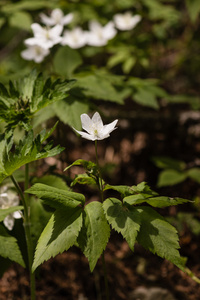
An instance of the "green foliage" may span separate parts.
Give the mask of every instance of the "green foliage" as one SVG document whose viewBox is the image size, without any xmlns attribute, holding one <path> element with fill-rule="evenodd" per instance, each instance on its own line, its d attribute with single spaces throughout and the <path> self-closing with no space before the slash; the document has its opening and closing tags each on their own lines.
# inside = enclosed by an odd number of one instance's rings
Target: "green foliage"
<svg viewBox="0 0 200 300">
<path fill-rule="evenodd" d="M 24 267 L 25 267 L 25 265 L 20 251 L 18 246 L 17 241 L 14 237 L 8 234 L 5 228 L 1 225 L 0 226 L 0 256 L 7 258 L 18 263 Z"/>
<path fill-rule="evenodd" d="M 58 208 L 63 206 L 66 208 L 74 208 L 81 204 L 83 205 L 85 201 L 85 197 L 82 194 L 69 191 L 65 189 L 62 189 L 50 186 L 40 183 L 36 183 L 36 184 L 26 191 L 26 193 L 34 194 L 35 195 L 39 198 L 41 199 L 47 204 L 53 207 Z"/>
<path fill-rule="evenodd" d="M 186 4 L 190 18 L 191 18 L 192 22 L 195 22 L 198 16 L 199 16 L 200 10 L 199 1 L 197 0 L 186 0 Z"/>
<path fill-rule="evenodd" d="M 75 128 L 81 128 L 81 126 L 80 115 L 87 112 L 89 109 L 89 103 L 85 101 L 81 98 L 81 95 L 75 96 L 77 95 L 72 96 L 73 92 L 75 91 L 71 90 L 70 95 L 67 99 L 62 100 L 58 102 L 53 105 L 53 113 L 65 124 L 67 124 Z"/>
<path fill-rule="evenodd" d="M 80 247 L 84 254 L 88 259 L 91 272 L 93 271 L 98 259 L 102 253 L 105 249 L 110 235 L 110 228 L 105 217 L 103 209 L 101 203 L 95 201 L 90 203 L 85 207 L 83 217 L 83 224 L 77 241 Z"/>
<path fill-rule="evenodd" d="M 8 1 L 7 5 L 4 5 L 2 8 L 2 12 L 7 14 L 11 14 L 22 10 L 36 10 L 47 7 L 52 8 L 57 4 L 57 0 L 54 0 L 50 2 L 47 0 L 38 0 L 34 1 L 22 0 L 16 3 L 12 3 L 12 1 Z"/>
<path fill-rule="evenodd" d="M 195 167 L 191 168 L 187 168 L 187 166 L 185 162 L 177 160 L 172 158 L 166 157 L 153 157 L 153 162 L 160 168 L 165 169 L 159 173 L 158 181 L 157 184 L 159 187 L 166 186 L 170 186 L 175 185 L 184 181 L 188 178 L 190 178 L 195 181 L 199 183 L 200 181 L 200 168 Z"/>
<path fill-rule="evenodd" d="M 35 249 L 37 242 L 43 230 L 47 224 L 52 214 L 51 212 L 46 211 L 41 202 L 39 199 L 35 199 L 34 197 L 30 197 L 29 202 L 30 202 L 30 206 L 31 216 L 30 214 L 31 228 L 30 226 L 32 240 L 33 244 L 33 248 Z"/>
<path fill-rule="evenodd" d="M 76 68 L 82 64 L 82 59 L 80 55 L 79 56 L 79 52 L 66 46 L 67 47 L 60 48 L 56 53 L 54 57 L 54 67 L 56 72 L 61 76 L 63 76 L 69 78 L 73 73 L 76 69 Z M 64 69 L 63 67 L 64 65 Z"/>
<path fill-rule="evenodd" d="M 83 208 L 85 199 L 82 194 L 71 192 L 65 189 L 60 189 L 43 184 L 37 183 L 25 192 L 34 194 L 46 204 L 56 209 L 42 233 L 39 239 L 34 259 L 33 269 L 37 268 L 43 261 L 64 251 L 73 245 L 78 245 L 88 259 L 91 271 L 93 271 L 100 256 L 105 249 L 110 235 L 110 226 L 124 237 L 133 252 L 136 241 L 151 252 L 169 260 L 184 271 L 184 261 L 180 256 L 178 251 L 179 247 L 177 233 L 174 227 L 167 222 L 164 218 L 151 208 L 147 206 L 137 206 L 144 202 L 155 207 L 163 207 L 180 204 L 188 202 L 188 200 L 177 198 L 173 198 L 159 196 L 156 192 L 152 191 L 146 183 L 142 182 L 136 186 L 106 186 L 105 190 L 112 189 L 118 191 L 124 197 L 123 201 L 116 198 L 108 198 L 102 203 L 95 201 L 88 204 Z M 85 169 L 90 168 L 95 164 L 82 160 L 78 160 L 73 165 L 84 165 Z M 88 179 L 81 184 L 88 184 Z"/>
<path fill-rule="evenodd" d="M 2 222 L 5 218 L 6 216 L 14 212 L 19 210 L 23 210 L 23 206 L 12 206 L 14 207 L 10 207 L 6 209 L 0 209 L 0 222 Z"/>
<path fill-rule="evenodd" d="M 52 187 L 54 187 L 65 190 L 69 190 L 69 188 L 63 178 L 60 177 L 56 175 L 45 175 L 41 177 L 36 177 L 31 180 L 32 184 L 39 183 L 48 185 Z"/>
<path fill-rule="evenodd" d="M 138 243 L 142 245 L 145 248 L 149 250 L 153 253 L 163 258 L 165 258 L 173 263 L 181 269 L 184 270 L 184 259 L 180 257 L 178 249 L 180 248 L 178 241 L 178 237 L 176 229 L 171 225 L 160 215 L 150 207 L 137 207 L 136 209 L 140 216 L 141 227 L 139 232 L 137 238 Z"/>
<path fill-rule="evenodd" d="M 124 100 L 123 94 L 119 93 L 118 91 L 115 83 L 113 83 L 112 76 L 110 76 L 106 73 L 102 72 L 99 72 L 95 71 L 97 72 L 84 73 L 80 73 L 75 75 L 74 78 L 78 80 L 77 81 L 76 87 L 79 87 L 86 98 L 91 98 L 99 100 L 109 101 L 114 102 L 119 104 L 123 104 Z"/>
<path fill-rule="evenodd" d="M 131 250 L 134 251 L 134 247 L 136 240 L 137 235 L 140 228 L 140 220 L 138 212 L 132 207 L 123 206 L 121 201 L 115 198 L 109 198 L 104 201 L 103 206 L 106 217 L 109 223 L 112 227 L 113 229 L 122 234 L 122 235 L 127 242 Z"/>
<path fill-rule="evenodd" d="M 58 154 L 65 149 L 58 146 L 52 148 L 52 142 L 48 142 L 45 146 L 41 146 L 49 137 L 52 133 L 56 126 L 56 125 L 48 132 L 45 131 L 47 130 L 43 130 L 34 138 L 32 130 L 27 133 L 24 137 L 19 143 L 18 145 L 14 145 L 12 135 L 7 137 L 7 135 L 3 134 L 0 137 L 0 183 L 7 177 L 13 174 L 13 172 L 20 168 L 22 166 L 28 163 L 38 160 L 42 158 L 53 156 Z M 12 149 L 14 146 L 14 150 Z"/>
<path fill-rule="evenodd" d="M 6 122 L 8 130 L 17 126 L 23 126 L 26 130 L 30 130 L 30 120 L 36 112 L 50 104 L 60 100 L 64 99 L 68 96 L 68 92 L 73 84 L 74 84 L 74 80 L 62 80 L 58 79 L 52 82 L 52 81 L 49 77 L 46 81 L 43 77 L 42 74 L 38 74 L 35 69 L 28 75 L 14 82 L 10 81 L 8 90 L 3 84 L 0 84 L 0 120 Z"/>
<path fill-rule="evenodd" d="M 61 253 L 66 250 L 73 246 L 77 238 L 79 232 L 81 228 L 82 220 L 82 213 L 81 215 L 82 209 L 79 207 L 66 207 L 62 207 L 57 209 L 53 214 L 44 230 L 41 235 L 39 239 L 35 254 L 34 262 L 32 268 L 34 270 L 42 263 L 47 260 L 51 257 L 53 257 L 59 253 Z"/>
</svg>

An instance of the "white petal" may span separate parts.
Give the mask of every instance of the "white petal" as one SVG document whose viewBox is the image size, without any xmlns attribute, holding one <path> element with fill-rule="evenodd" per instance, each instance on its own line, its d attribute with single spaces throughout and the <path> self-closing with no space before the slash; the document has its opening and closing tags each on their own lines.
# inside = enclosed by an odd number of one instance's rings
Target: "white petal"
<svg viewBox="0 0 200 300">
<path fill-rule="evenodd" d="M 34 54 L 33 49 L 29 48 L 30 49 L 26 49 L 21 52 L 21 57 L 26 60 L 33 60 L 34 56 Z"/>
<path fill-rule="evenodd" d="M 67 15 L 63 17 L 62 22 L 63 25 L 67 25 L 68 24 L 73 20 L 74 16 L 74 14 L 72 13 L 71 13 L 67 14 Z"/>
<path fill-rule="evenodd" d="M 31 27 L 33 31 L 34 36 L 37 37 L 42 37 L 44 36 L 46 31 L 41 25 L 37 23 L 33 23 L 31 26 Z"/>
<path fill-rule="evenodd" d="M 15 219 L 19 219 L 22 218 L 22 213 L 21 215 L 20 211 L 16 211 L 12 214 Z"/>
<path fill-rule="evenodd" d="M 96 33 L 92 32 L 88 32 L 87 40 L 87 44 L 91 46 L 99 47 L 104 46 L 107 44 L 107 39 L 106 39 L 102 36 L 103 37 L 99 37 Z"/>
<path fill-rule="evenodd" d="M 5 218 L 3 222 L 6 228 L 7 226 L 7 229 L 12 230 L 14 225 L 14 219 L 12 215 L 11 214 L 9 215 Z"/>
<path fill-rule="evenodd" d="M 84 138 L 90 140 L 94 141 L 96 138 L 91 134 L 89 134 L 85 132 L 79 131 L 74 128 L 73 129 Z"/>
<path fill-rule="evenodd" d="M 63 28 L 64 27 L 60 24 L 55 25 L 53 28 L 52 27 L 49 31 L 49 35 L 53 38 L 53 37 L 57 37 L 61 35 Z"/>
<path fill-rule="evenodd" d="M 55 20 L 61 19 L 60 20 L 62 19 L 64 15 L 61 9 L 58 8 L 54 9 L 51 13 L 51 17 Z"/>
<path fill-rule="evenodd" d="M 109 40 L 110 39 L 111 39 L 115 36 L 117 32 L 115 28 L 114 29 L 114 24 L 111 20 L 104 28 L 104 37 Z"/>
<path fill-rule="evenodd" d="M 75 49 L 80 48 L 86 45 L 87 41 L 87 34 L 79 27 L 77 27 L 70 31 L 68 30 L 67 29 L 64 33 L 63 40 L 62 38 L 61 44 L 63 45 L 67 45 L 72 48 Z"/>
<path fill-rule="evenodd" d="M 106 135 L 110 134 L 112 131 L 116 129 L 116 127 L 115 127 L 118 121 L 119 120 L 116 120 L 111 123 L 106 125 L 105 124 L 103 130 L 103 134 Z"/>
<path fill-rule="evenodd" d="M 31 38 L 29 38 L 24 41 L 25 45 L 28 46 L 32 46 L 39 45 L 43 39 L 41 41 L 41 38 L 37 38 L 33 37 Z"/>
<path fill-rule="evenodd" d="M 82 128 L 87 131 L 87 132 L 91 134 L 92 133 L 92 129 L 93 123 L 89 116 L 86 114 L 82 114 L 81 117 Z"/>
<path fill-rule="evenodd" d="M 93 20 L 89 22 L 89 26 L 88 24 L 90 30 L 96 32 L 94 31 L 99 31 L 97 30 L 102 29 L 102 27 L 100 23 L 94 20 Z"/>
<path fill-rule="evenodd" d="M 103 128 L 103 123 L 100 115 L 97 111 L 93 116 L 92 119 L 93 124 L 95 124 L 95 126 L 98 132 L 102 130 Z"/>
<path fill-rule="evenodd" d="M 42 13 L 38 16 L 40 16 L 42 23 L 46 25 L 51 26 L 55 25 L 55 21 L 51 18 L 47 16 L 43 13 Z"/>
</svg>

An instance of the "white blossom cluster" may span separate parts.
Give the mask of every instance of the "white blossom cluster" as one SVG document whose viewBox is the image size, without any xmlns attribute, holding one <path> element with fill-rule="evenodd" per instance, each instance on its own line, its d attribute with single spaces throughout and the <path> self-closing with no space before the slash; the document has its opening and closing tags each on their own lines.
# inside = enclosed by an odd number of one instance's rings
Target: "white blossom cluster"
<svg viewBox="0 0 200 300">
<path fill-rule="evenodd" d="M 0 188 L 0 209 L 7 209 L 14 206 L 18 206 L 20 202 L 17 194 L 6 186 L 4 186 Z M 3 221 L 4 225 L 10 230 L 12 230 L 14 226 L 14 220 L 22 217 L 22 215 L 20 211 L 16 211 L 12 213 L 8 215 L 7 215 Z"/>
<path fill-rule="evenodd" d="M 49 16 L 42 13 L 40 14 L 41 22 L 45 25 L 43 26 L 37 23 L 33 23 L 31 26 L 33 33 L 33 37 L 26 39 L 24 42 L 27 48 L 21 52 L 21 56 L 26 60 L 32 60 L 38 63 L 42 62 L 45 57 L 50 53 L 50 48 L 57 44 L 60 44 L 64 46 L 67 45 L 71 48 L 76 49 L 83 47 L 87 45 L 98 47 L 106 45 L 110 39 L 114 38 L 117 33 L 116 29 L 124 31 L 125 30 L 132 30 L 137 24 L 141 20 L 141 16 L 137 15 L 133 16 L 131 12 L 127 12 L 123 14 L 118 14 L 114 15 L 113 20 L 109 22 L 103 27 L 98 21 L 94 20 L 90 21 L 88 26 L 90 30 L 83 30 L 80 26 L 76 27 L 71 30 L 64 30 L 64 26 L 70 24 L 74 17 L 73 12 L 66 15 L 63 14 L 62 10 L 58 9 L 54 9 Z"/>
</svg>

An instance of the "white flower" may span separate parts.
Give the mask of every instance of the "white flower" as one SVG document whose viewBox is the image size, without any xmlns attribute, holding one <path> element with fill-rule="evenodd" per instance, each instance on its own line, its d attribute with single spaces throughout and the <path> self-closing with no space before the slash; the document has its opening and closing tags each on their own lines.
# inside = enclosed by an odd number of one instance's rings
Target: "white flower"
<svg viewBox="0 0 200 300">
<path fill-rule="evenodd" d="M 9 190 L 5 193 L 0 194 L 0 209 L 6 209 L 14 206 L 18 206 L 19 204 L 19 198 L 15 192 Z M 18 219 L 22 217 L 20 211 L 16 211 L 6 216 L 6 217 L 3 221 L 4 225 L 10 230 L 12 230 L 14 225 L 14 219 Z"/>
<path fill-rule="evenodd" d="M 33 23 L 31 26 L 34 36 L 33 38 L 29 38 L 25 40 L 25 44 L 29 46 L 33 46 L 37 45 L 45 49 L 48 49 L 61 42 L 62 38 L 60 35 L 61 35 L 63 28 L 63 26 L 59 24 L 58 24 L 51 28 L 43 28 L 40 24 L 36 23 Z"/>
<path fill-rule="evenodd" d="M 55 9 L 51 12 L 50 17 L 49 17 L 43 13 L 40 14 L 40 17 L 43 23 L 48 26 L 53 26 L 57 24 L 59 24 L 63 26 L 68 24 L 72 21 L 73 17 L 73 13 L 70 13 L 64 16 L 64 15 L 61 9 L 57 8 L 58 9 Z"/>
<path fill-rule="evenodd" d="M 81 115 L 81 119 L 82 127 L 86 132 L 79 131 L 73 128 L 76 132 L 80 134 L 83 138 L 94 141 L 95 140 L 102 140 L 108 137 L 109 137 L 111 132 L 116 129 L 115 125 L 117 124 L 118 120 L 116 120 L 109 124 L 105 125 L 104 126 L 101 117 L 97 111 L 93 116 L 91 119 L 87 114 L 83 114 Z"/>
<path fill-rule="evenodd" d="M 114 21 L 117 29 L 122 30 L 130 30 L 134 28 L 141 19 L 141 17 L 142 16 L 138 15 L 133 16 L 131 12 L 127 11 L 129 12 L 127 12 L 123 14 L 116 14 L 114 17 Z"/>
<path fill-rule="evenodd" d="M 111 21 L 104 26 L 103 26 L 99 23 L 96 21 L 92 21 L 89 23 L 89 27 L 90 31 L 88 33 L 88 45 L 93 46 L 103 46 L 107 44 L 108 40 L 112 39 L 116 34 L 117 32 L 115 28 L 114 27 L 114 23 Z"/>
<path fill-rule="evenodd" d="M 32 45 L 34 46 L 28 46 L 28 48 L 22 51 L 21 54 L 22 58 L 26 60 L 33 60 L 37 63 L 41 63 L 43 61 L 44 57 L 48 55 L 50 53 L 49 49 L 44 49 L 44 48 L 37 45 Z"/>
<path fill-rule="evenodd" d="M 65 30 L 64 33 L 63 38 L 61 42 L 62 45 L 67 45 L 72 48 L 75 49 L 80 48 L 86 45 L 87 41 L 87 36 L 88 36 L 86 32 L 81 29 L 80 27 L 77 27 L 70 31 L 69 30 Z"/>
</svg>

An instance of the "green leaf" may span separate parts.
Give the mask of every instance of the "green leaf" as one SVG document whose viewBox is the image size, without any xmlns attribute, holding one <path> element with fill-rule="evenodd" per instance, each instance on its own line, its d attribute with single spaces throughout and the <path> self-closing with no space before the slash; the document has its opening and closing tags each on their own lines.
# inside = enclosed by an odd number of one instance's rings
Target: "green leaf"
<svg viewBox="0 0 200 300">
<path fill-rule="evenodd" d="M 17 11 L 26 10 L 36 10 L 49 7 L 50 8 L 54 8 L 55 6 L 57 1 L 53 0 L 52 1 L 46 0 L 36 0 L 32 1 L 24 0 L 25 1 L 20 1 L 16 3 L 9 3 L 6 5 L 2 6 L 2 12 L 6 13 L 10 13 L 9 14 Z"/>
<path fill-rule="evenodd" d="M 74 180 L 72 181 L 71 186 L 73 186 L 78 183 L 78 184 L 87 185 L 95 185 L 97 184 L 95 179 L 90 176 L 86 174 L 80 174 L 76 175 Z"/>
<path fill-rule="evenodd" d="M 98 260 L 103 251 L 106 247 L 110 234 L 110 228 L 105 217 L 101 202 L 94 201 L 89 203 L 84 210 L 83 226 L 79 235 L 77 241 L 80 247 L 84 254 L 88 259 L 91 272 L 93 271 Z"/>
<path fill-rule="evenodd" d="M 165 157 L 155 156 L 151 158 L 155 164 L 158 168 L 167 169 L 174 169 L 178 171 L 180 171 L 184 170 L 185 166 L 186 166 L 185 162 L 175 159 L 174 159 L 170 157 Z"/>
<path fill-rule="evenodd" d="M 53 257 L 62 252 L 69 249 L 75 243 L 82 225 L 82 209 L 79 207 L 73 208 L 75 207 L 63 207 L 56 210 L 53 214 L 41 235 L 38 242 L 36 249 L 35 256 L 32 268 L 33 271 L 42 263 L 52 257 Z"/>
<path fill-rule="evenodd" d="M 54 65 L 55 71 L 60 75 L 68 78 L 72 75 L 76 68 L 82 64 L 82 59 L 78 51 L 70 48 L 67 46 L 59 48 L 54 57 L 53 63 Z"/>
<path fill-rule="evenodd" d="M 200 12 L 200 9 L 199 0 L 186 0 L 186 5 L 189 13 L 190 19 L 191 17 L 192 22 L 195 22 Z"/>
<path fill-rule="evenodd" d="M 58 208 L 62 206 L 65 207 L 69 207 L 74 208 L 85 203 L 85 196 L 79 193 L 71 192 L 65 189 L 62 189 L 49 186 L 44 184 L 38 183 L 34 184 L 33 186 L 24 192 L 28 193 L 33 194 L 44 201 L 46 205 L 47 204 L 48 204 L 53 207 Z"/>
<path fill-rule="evenodd" d="M 137 238 L 138 243 L 146 249 L 150 250 L 153 254 L 157 254 L 157 255 L 170 261 L 177 266 L 182 270 L 184 270 L 184 264 L 183 259 L 180 255 L 178 250 L 180 247 L 178 241 L 178 237 L 176 229 L 171 225 L 160 215 L 151 208 L 149 207 L 139 207 L 134 209 L 136 209 L 140 215 L 141 225 Z"/>
<path fill-rule="evenodd" d="M 161 172 L 160 172 L 157 185 L 160 187 L 167 186 L 175 185 L 179 183 L 184 181 L 187 178 L 187 174 L 182 172 L 180 172 L 176 170 L 171 169 L 167 169 Z"/>
<path fill-rule="evenodd" d="M 156 97 L 153 93 L 151 93 L 147 88 L 141 87 L 143 88 L 138 88 L 137 92 L 134 94 L 133 99 L 138 103 L 142 105 L 148 106 L 154 108 L 154 109 L 158 109 L 159 107 Z"/>
<path fill-rule="evenodd" d="M 33 184 L 38 183 L 46 184 L 47 185 L 65 190 L 69 190 L 70 189 L 69 187 L 63 179 L 63 178 L 60 177 L 55 175 L 44 175 L 46 176 L 39 177 L 35 177 L 32 181 Z"/>
<path fill-rule="evenodd" d="M 34 114 L 43 108 L 57 101 L 65 99 L 68 95 L 68 92 L 76 80 L 62 80 L 58 79 L 53 81 L 49 77 L 46 81 L 42 75 L 43 74 L 38 74 L 36 70 L 33 70 L 30 74 L 18 79 L 14 83 L 10 82 L 8 90 L 4 85 L 0 84 L 0 119 L 6 123 L 8 130 L 12 129 L 18 126 L 23 126 L 25 130 L 29 131 L 31 127 L 30 122 Z"/>
<path fill-rule="evenodd" d="M 31 197 L 29 198 L 30 204 L 30 212 L 31 210 L 30 219 L 31 225 L 30 227 L 32 240 L 34 249 L 35 249 L 38 239 L 48 222 L 52 214 L 52 213 L 49 212 L 45 210 L 41 202 L 41 200 L 37 199 L 34 198 L 36 197 Z"/>
<path fill-rule="evenodd" d="M 95 99 L 108 101 L 115 102 L 121 104 L 125 103 L 124 102 L 123 98 L 120 94 L 115 87 L 115 85 L 106 76 L 99 74 L 93 74 L 89 73 L 91 74 L 81 74 L 74 76 L 77 80 L 77 84 L 76 86 L 82 89 L 83 94 L 88 98 L 89 97 L 90 98 L 91 97 Z"/>
<path fill-rule="evenodd" d="M 33 22 L 31 15 L 29 13 L 22 11 L 18 11 L 13 14 L 12 14 L 10 18 L 9 17 L 10 26 L 25 30 L 30 31 L 31 25 Z"/>
<path fill-rule="evenodd" d="M 132 69 L 136 62 L 136 59 L 133 55 L 129 57 L 126 57 L 126 59 L 124 63 L 123 64 L 122 69 L 123 67 L 123 72 L 126 74 L 130 73 L 131 69 Z"/>
<path fill-rule="evenodd" d="M 20 250 L 18 246 L 17 241 L 13 236 L 10 236 L 2 225 L 0 225 L 0 256 L 7 258 L 18 263 L 22 266 L 25 267 L 25 264 L 22 257 Z"/>
<path fill-rule="evenodd" d="M 152 196 L 146 197 L 141 194 L 137 194 L 139 195 L 132 195 L 124 198 L 122 202 L 126 203 L 130 205 L 134 205 L 144 203 L 144 202 L 154 207 L 158 207 L 159 208 L 171 206 L 185 203 L 190 202 L 190 200 L 179 198 L 171 198 L 166 196 L 150 197 Z"/>
<path fill-rule="evenodd" d="M 81 124 L 80 115 L 87 112 L 88 110 L 89 105 L 82 100 L 82 99 L 79 101 L 75 98 L 71 96 L 67 97 L 69 98 L 60 101 L 54 104 L 54 112 L 61 121 L 65 124 L 67 124 L 77 129 L 81 128 Z"/>
<path fill-rule="evenodd" d="M 65 150 L 59 146 L 52 148 L 52 142 L 47 143 L 42 149 L 42 144 L 50 135 L 55 128 L 56 124 L 48 133 L 46 130 L 42 130 L 34 139 L 32 130 L 24 136 L 23 140 L 20 140 L 18 145 L 15 145 L 13 151 L 9 151 L 13 146 L 12 136 L 7 138 L 5 134 L 0 135 L 0 183 L 7 177 L 11 175 L 14 171 L 18 169 L 22 166 L 26 164 L 37 160 L 43 158 L 56 155 Z"/>
<path fill-rule="evenodd" d="M 187 171 L 188 176 L 197 182 L 200 183 L 200 168 L 192 168 Z"/>
<path fill-rule="evenodd" d="M 23 206 L 15 206 L 5 209 L 0 209 L 0 222 L 4 220 L 6 216 L 14 212 L 19 210 L 23 210 Z"/>
<path fill-rule="evenodd" d="M 79 159 L 75 161 L 70 165 L 63 170 L 65 171 L 67 170 L 73 166 L 82 166 L 84 169 L 88 171 L 92 171 L 92 170 L 97 168 L 96 164 L 90 161 L 85 160 L 81 159 Z"/>
<path fill-rule="evenodd" d="M 158 193 L 151 190 L 151 188 L 145 183 L 147 182 L 142 182 L 135 186 L 126 186 L 120 185 L 116 186 L 106 185 L 104 189 L 105 190 L 112 189 L 117 191 L 121 194 L 122 198 L 127 197 L 134 194 L 133 199 L 141 199 L 149 198 L 149 197 L 158 195 Z"/>
<path fill-rule="evenodd" d="M 132 207 L 123 206 L 121 201 L 115 198 L 109 198 L 104 201 L 103 206 L 104 211 L 106 215 L 106 218 L 114 230 L 121 233 L 124 238 L 127 242 L 131 250 L 134 251 L 134 246 L 138 232 L 140 228 L 140 219 L 138 211 L 136 210 Z"/>
</svg>

